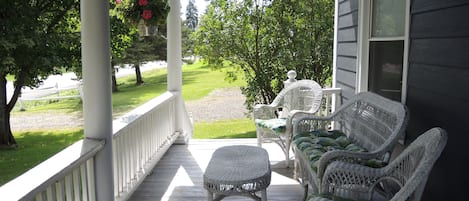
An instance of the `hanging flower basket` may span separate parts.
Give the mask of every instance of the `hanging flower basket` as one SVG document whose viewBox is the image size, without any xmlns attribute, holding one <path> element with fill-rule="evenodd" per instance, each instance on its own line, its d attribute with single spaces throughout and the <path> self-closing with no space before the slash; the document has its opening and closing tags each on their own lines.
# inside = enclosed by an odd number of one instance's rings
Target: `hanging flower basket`
<svg viewBox="0 0 469 201">
<path fill-rule="evenodd" d="M 147 33 L 142 35 L 148 35 L 148 30 L 165 23 L 168 14 L 170 10 L 170 8 L 167 0 L 116 0 L 117 5 L 118 9 L 122 14 L 125 20 L 129 22 L 129 23 L 138 27 L 139 31 L 143 31 Z"/>
</svg>

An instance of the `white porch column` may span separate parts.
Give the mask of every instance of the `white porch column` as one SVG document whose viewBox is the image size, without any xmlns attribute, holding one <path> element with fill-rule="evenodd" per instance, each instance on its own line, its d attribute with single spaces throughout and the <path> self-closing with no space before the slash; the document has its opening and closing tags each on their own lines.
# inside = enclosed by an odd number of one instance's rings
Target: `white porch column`
<svg viewBox="0 0 469 201">
<path fill-rule="evenodd" d="M 167 71 L 168 69 L 167 78 L 167 84 L 168 90 L 177 94 L 177 102 L 175 116 L 175 124 L 176 132 L 178 132 L 182 135 L 184 134 L 182 120 L 183 116 L 183 112 L 182 108 L 184 104 L 182 100 L 182 59 L 181 36 L 181 27 L 180 10 L 181 6 L 180 4 L 180 0 L 169 0 L 170 10 L 167 19 Z M 177 141 L 177 143 L 184 143 L 184 136 L 180 136 Z"/>
<path fill-rule="evenodd" d="M 110 56 L 110 36 L 109 13 L 109 0 L 81 0 L 81 19 L 82 61 L 83 83 L 83 102 L 84 130 L 85 138 L 104 139 L 105 143 L 103 150 L 96 155 L 95 162 L 95 179 L 96 200 L 110 201 L 114 199 L 113 161 L 112 148 L 112 114 L 111 79 Z"/>
</svg>

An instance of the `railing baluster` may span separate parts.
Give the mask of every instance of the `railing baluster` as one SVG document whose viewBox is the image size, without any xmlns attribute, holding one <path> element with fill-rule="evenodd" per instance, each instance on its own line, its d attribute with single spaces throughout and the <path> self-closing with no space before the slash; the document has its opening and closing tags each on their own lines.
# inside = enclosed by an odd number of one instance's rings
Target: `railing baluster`
<svg viewBox="0 0 469 201">
<path fill-rule="evenodd" d="M 176 140 L 174 112 L 176 105 L 176 95 L 170 92 L 166 93 L 148 102 L 121 118 L 113 122 L 114 129 L 113 140 L 114 184 L 109 184 L 114 186 L 116 200 L 126 200 L 148 174 L 172 143 Z M 33 168 L 23 175 L 4 185 L 0 189 L 1 199 L 14 200 L 45 200 L 52 201 L 71 200 L 96 201 L 95 180 L 100 175 L 95 175 L 94 166 L 94 156 L 102 149 L 105 142 L 100 140 L 85 139 L 75 143 L 39 165 Z M 37 185 L 25 190 L 18 195 L 11 195 L 7 192 L 13 192 L 13 189 L 23 189 L 20 185 L 26 181 L 37 183 Z M 192 125 L 188 116 L 184 118 L 184 129 L 192 131 Z M 42 177 L 38 180 L 36 175 L 51 175 Z M 46 168 L 59 165 L 58 169 Z M 43 171 L 53 169 L 45 174 Z"/>
<path fill-rule="evenodd" d="M 53 190 L 51 186 L 49 186 L 48 188 L 47 186 L 46 193 L 47 201 L 51 201 L 55 200 L 53 198 Z"/>
<path fill-rule="evenodd" d="M 64 191 L 63 180 L 59 180 L 58 183 L 57 181 L 55 186 L 56 192 L 56 197 L 57 201 L 63 201 L 64 199 Z"/>
<path fill-rule="evenodd" d="M 73 200 L 73 185 L 72 185 L 73 183 L 71 175 L 70 174 L 66 176 L 64 181 L 65 191 L 65 197 L 67 201 L 69 200 Z"/>
<path fill-rule="evenodd" d="M 82 164 L 79 168 L 80 170 L 81 186 L 82 200 L 84 201 L 88 201 L 88 182 L 87 175 L 86 164 Z"/>
<path fill-rule="evenodd" d="M 79 169 L 75 169 L 74 171 L 73 169 L 73 176 L 72 174 L 73 182 L 73 187 L 74 199 L 72 199 L 76 201 L 80 201 L 82 200 L 80 196 L 80 190 L 81 192 L 80 185 L 80 180 L 79 173 Z"/>
</svg>

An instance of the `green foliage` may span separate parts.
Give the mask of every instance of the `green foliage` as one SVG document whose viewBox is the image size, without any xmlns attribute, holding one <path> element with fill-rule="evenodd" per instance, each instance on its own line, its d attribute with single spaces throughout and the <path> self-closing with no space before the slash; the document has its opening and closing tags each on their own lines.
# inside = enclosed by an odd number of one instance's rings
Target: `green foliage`
<svg viewBox="0 0 469 201">
<path fill-rule="evenodd" d="M 190 37 L 194 32 L 195 31 L 191 29 L 186 26 L 181 26 L 181 30 L 182 48 L 182 54 L 183 58 L 192 57 L 194 56 L 194 39 Z M 185 24 L 188 22 L 182 22 Z"/>
<path fill-rule="evenodd" d="M 0 43 L 3 48 L 0 48 L 1 74 L 4 75 L 9 74 L 15 76 L 15 85 L 30 86 L 37 86 L 43 77 L 53 73 L 61 73 L 61 67 L 69 68 L 78 64 L 80 59 L 79 8 L 79 0 L 65 0 L 63 1 L 48 1 L 44 2 L 32 1 L 3 1 L 0 5 L 0 26 L 1 32 Z"/>
<path fill-rule="evenodd" d="M 124 62 L 123 61 L 125 54 L 125 50 L 131 46 L 133 44 L 134 40 L 137 36 L 137 32 L 136 28 L 132 28 L 125 24 L 121 19 L 114 15 L 110 17 L 111 40 L 110 42 L 111 48 L 111 59 L 113 64 L 117 63 Z"/>
<path fill-rule="evenodd" d="M 242 91 L 247 98 L 246 105 L 249 109 L 256 103 L 270 103 L 282 88 L 287 70 L 296 70 L 298 74 L 297 79 L 313 79 L 323 86 L 331 75 L 332 64 L 333 16 L 334 8 L 333 1 L 323 0 L 293 1 L 289 0 L 267 1 L 258 1 L 214 0 L 210 4 L 206 13 L 202 18 L 198 28 L 194 34 L 196 54 L 201 56 L 211 65 L 219 66 L 223 61 L 229 61 L 237 65 L 244 73 L 247 85 Z"/>
<path fill-rule="evenodd" d="M 195 5 L 194 0 L 189 0 L 189 2 L 186 8 L 186 26 L 190 29 L 195 30 L 198 24 L 198 11 L 196 6 Z"/>
<path fill-rule="evenodd" d="M 119 0 L 117 4 L 118 11 L 122 17 L 126 20 L 127 23 L 137 25 L 140 21 L 144 21 L 145 25 L 157 25 L 164 24 L 166 20 L 168 14 L 170 10 L 170 8 L 167 0 Z"/>
<path fill-rule="evenodd" d="M 21 88 L 25 86 L 34 87 L 39 85 L 45 77 L 51 74 L 59 74 L 65 69 L 69 69 L 80 64 L 80 45 L 79 22 L 80 18 L 79 11 L 79 0 L 64 0 L 60 1 L 0 1 L 0 81 L 0 127 L 0 145 L 12 146 L 16 143 L 11 133 L 10 126 L 8 121 L 10 112 L 14 106 L 21 92 Z M 6 99 L 6 75 L 11 75 L 15 77 L 14 82 L 15 90 L 12 97 L 8 103 Z"/>
</svg>

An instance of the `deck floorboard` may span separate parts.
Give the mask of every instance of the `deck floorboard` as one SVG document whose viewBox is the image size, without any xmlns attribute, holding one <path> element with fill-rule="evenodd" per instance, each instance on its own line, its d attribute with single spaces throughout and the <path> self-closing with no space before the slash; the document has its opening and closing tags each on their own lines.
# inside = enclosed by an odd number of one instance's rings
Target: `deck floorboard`
<svg viewBox="0 0 469 201">
<path fill-rule="evenodd" d="M 154 168 L 152 173 L 148 176 L 134 193 L 129 200 L 136 201 L 207 201 L 207 193 L 202 184 L 204 171 L 214 151 L 218 148 L 223 146 L 238 145 L 249 145 L 256 146 L 256 139 L 229 139 L 225 140 L 191 140 L 188 145 L 173 145 Z M 262 146 L 268 151 L 273 171 L 271 183 L 267 190 L 267 197 L 269 201 L 301 201 L 303 194 L 303 189 L 299 183 L 293 179 L 293 168 L 285 168 L 284 156 L 280 148 L 276 144 L 268 143 Z M 252 199 L 244 197 L 234 196 L 223 199 L 225 201 L 246 201 Z"/>
</svg>

